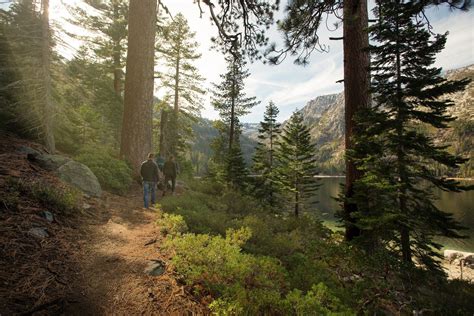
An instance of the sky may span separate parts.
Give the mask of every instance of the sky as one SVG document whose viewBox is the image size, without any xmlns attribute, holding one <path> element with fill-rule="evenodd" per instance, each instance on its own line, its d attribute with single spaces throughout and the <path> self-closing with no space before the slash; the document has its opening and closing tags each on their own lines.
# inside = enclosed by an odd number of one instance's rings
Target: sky
<svg viewBox="0 0 474 316">
<path fill-rule="evenodd" d="M 342 27 L 336 30 L 330 30 L 325 26 L 321 26 L 319 34 L 322 43 L 328 45 L 328 53 L 312 52 L 309 65 L 305 66 L 295 65 L 289 56 L 284 62 L 277 66 L 265 64 L 259 61 L 248 65 L 251 75 L 246 81 L 246 93 L 250 96 L 256 96 L 261 103 L 252 109 L 251 113 L 242 118 L 242 122 L 258 122 L 262 120 L 265 107 L 271 99 L 280 108 L 279 120 L 285 120 L 297 109 L 302 107 L 310 100 L 322 95 L 341 92 L 343 88 L 343 84 L 335 82 L 343 78 L 343 60 L 342 41 L 330 41 L 328 37 L 335 37 L 342 36 Z M 434 28 L 433 32 L 440 33 L 449 32 L 446 48 L 438 55 L 436 65 L 446 70 L 453 69 L 469 65 L 474 63 L 474 14 L 472 10 L 468 12 L 454 11 L 449 10 L 445 4 L 437 7 L 430 8 L 427 15 Z M 201 18 L 198 6 L 191 0 L 162 0 L 173 15 L 181 13 L 186 17 L 192 30 L 196 33 L 196 41 L 200 44 L 199 49 L 202 56 L 195 64 L 206 81 L 204 85 L 206 89 L 210 88 L 212 82 L 219 82 L 219 75 L 225 72 L 224 56 L 211 48 L 211 37 L 217 35 L 217 28 L 211 23 L 207 10 Z M 74 28 L 61 21 L 67 14 L 62 3 L 74 4 L 79 0 L 51 0 L 51 7 L 50 14 L 52 19 L 58 21 L 65 28 Z M 210 103 L 210 97 L 209 92 L 204 98 L 204 109 L 201 116 L 211 119 L 218 119 L 218 114 L 213 109 Z M 281 42 L 281 35 L 275 29 L 269 32 L 270 41 L 277 43 Z M 73 56 L 73 50 L 79 43 L 70 42 L 69 48 L 63 53 L 68 57 Z M 158 82 L 156 96 L 162 96 L 165 92 L 160 90 Z M 331 27 L 334 20 L 329 20 L 327 24 Z M 373 1 L 369 0 L 369 6 L 373 5 Z"/>
<path fill-rule="evenodd" d="M 330 31 L 324 25 L 320 30 L 321 43 L 329 45 L 329 52 L 325 53 L 313 52 L 309 65 L 303 67 L 294 64 L 290 56 L 281 64 L 276 66 L 263 64 L 259 61 L 249 65 L 251 75 L 246 82 L 246 91 L 249 95 L 256 96 L 261 103 L 253 109 L 251 113 L 242 118 L 242 122 L 258 122 L 263 119 L 263 112 L 269 101 L 273 100 L 280 110 L 280 120 L 286 120 L 296 108 L 301 108 L 310 100 L 321 95 L 341 92 L 344 84 L 335 82 L 343 78 L 343 58 L 342 41 L 330 41 L 329 37 L 342 36 L 342 27 L 335 31 Z M 429 9 L 428 15 L 436 33 L 450 32 L 445 49 L 437 58 L 437 65 L 447 69 L 454 69 L 474 63 L 474 16 L 473 11 L 466 12 L 450 11 L 445 5 Z M 203 76 L 210 82 L 215 82 L 219 80 L 219 74 L 225 71 L 225 63 L 221 54 L 211 50 L 210 36 L 216 36 L 216 27 L 210 23 L 208 14 L 200 18 L 196 5 L 192 5 L 190 0 L 169 0 L 165 2 L 172 14 L 183 13 L 188 20 L 191 29 L 195 31 L 197 40 L 200 44 L 202 58 L 197 64 Z M 202 116 L 210 118 L 217 118 L 217 113 L 207 104 Z M 271 32 L 270 39 L 278 43 L 281 39 L 281 35 L 276 32 Z M 332 25 L 333 21 L 329 21 L 328 25 Z"/>
</svg>

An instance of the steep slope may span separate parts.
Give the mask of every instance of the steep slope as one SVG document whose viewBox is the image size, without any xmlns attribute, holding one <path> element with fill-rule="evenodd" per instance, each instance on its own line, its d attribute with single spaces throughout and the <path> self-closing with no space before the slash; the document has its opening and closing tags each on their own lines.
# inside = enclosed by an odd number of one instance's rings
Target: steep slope
<svg viewBox="0 0 474 316">
<path fill-rule="evenodd" d="M 304 116 L 304 121 L 310 128 L 311 134 L 318 147 L 317 160 L 322 174 L 342 174 L 344 167 L 344 96 L 342 92 L 337 94 L 324 95 L 311 100 L 300 110 Z M 448 97 L 454 102 L 454 106 L 450 108 L 449 113 L 458 119 L 451 123 L 451 129 L 437 131 L 433 130 L 434 138 L 439 144 L 449 144 L 451 152 L 471 159 L 458 172 L 439 169 L 440 173 L 456 176 L 469 177 L 474 175 L 474 129 L 474 84 L 472 80 L 467 88 Z M 466 67 L 448 71 L 445 74 L 448 80 L 458 80 L 464 78 L 474 79 L 474 64 Z"/>
<path fill-rule="evenodd" d="M 311 135 L 317 146 L 317 160 L 320 169 L 320 173 L 325 174 L 341 174 L 344 167 L 344 95 L 342 93 L 320 96 L 308 102 L 306 106 L 301 111 L 304 116 L 304 121 L 310 128 Z"/>
<path fill-rule="evenodd" d="M 214 138 L 218 137 L 218 131 L 213 126 L 213 121 L 201 117 L 193 126 L 194 139 L 191 146 L 191 159 L 194 169 L 197 174 L 203 174 L 206 172 L 209 160 L 212 155 L 212 150 L 210 146 Z M 259 124 L 243 124 L 243 131 L 240 139 L 242 151 L 247 165 L 250 165 L 254 154 L 257 143 L 256 138 L 254 138 L 252 134 L 248 132 L 248 126 L 252 125 L 256 126 Z"/>
</svg>

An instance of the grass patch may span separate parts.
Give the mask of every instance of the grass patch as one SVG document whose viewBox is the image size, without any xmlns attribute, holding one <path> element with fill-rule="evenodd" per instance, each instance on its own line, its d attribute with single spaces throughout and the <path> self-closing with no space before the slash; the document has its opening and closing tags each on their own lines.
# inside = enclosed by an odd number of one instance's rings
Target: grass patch
<svg viewBox="0 0 474 316">
<path fill-rule="evenodd" d="M 20 198 L 26 196 L 39 202 L 45 208 L 58 214 L 71 214 L 75 212 L 79 209 L 78 205 L 80 200 L 81 193 L 77 190 L 69 187 L 62 188 L 56 187 L 43 181 L 28 181 L 20 179 L 10 178 L 6 180 L 6 186 L 10 196 L 14 196 L 17 204 L 18 204 Z"/>
</svg>

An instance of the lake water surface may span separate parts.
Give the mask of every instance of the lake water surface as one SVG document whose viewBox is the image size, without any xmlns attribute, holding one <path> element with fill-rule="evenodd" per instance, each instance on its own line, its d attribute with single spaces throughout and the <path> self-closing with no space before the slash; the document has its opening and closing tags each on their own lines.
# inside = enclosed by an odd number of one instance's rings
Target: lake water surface
<svg viewBox="0 0 474 316">
<path fill-rule="evenodd" d="M 438 240 L 445 248 L 465 251 L 474 252 L 474 191 L 463 192 L 459 193 L 445 192 L 437 189 L 436 194 L 438 198 L 436 204 L 440 209 L 453 213 L 455 218 L 464 226 L 470 229 L 461 233 L 470 236 L 470 239 L 454 240 L 456 239 L 439 238 Z M 316 207 L 318 215 L 322 220 L 330 226 L 334 227 L 337 220 L 334 215 L 339 207 L 339 203 L 332 198 L 339 194 L 340 184 L 344 182 L 344 178 L 330 177 L 320 179 L 322 185 L 317 192 L 317 198 L 319 202 Z"/>
</svg>

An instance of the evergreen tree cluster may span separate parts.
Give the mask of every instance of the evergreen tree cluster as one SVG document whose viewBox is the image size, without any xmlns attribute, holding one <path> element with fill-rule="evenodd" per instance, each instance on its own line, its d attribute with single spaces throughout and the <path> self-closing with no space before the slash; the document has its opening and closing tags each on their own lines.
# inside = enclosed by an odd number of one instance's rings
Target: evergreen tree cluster
<svg viewBox="0 0 474 316">
<path fill-rule="evenodd" d="M 156 43 L 157 59 L 166 70 L 157 74 L 160 81 L 160 89 L 164 89 L 166 94 L 164 100 L 171 105 L 172 111 L 162 107 L 160 114 L 160 121 L 161 125 L 160 132 L 160 137 L 159 152 L 164 156 L 170 154 L 182 156 L 190 154 L 189 142 L 193 138 L 192 127 L 202 108 L 202 96 L 206 93 L 202 86 L 204 80 L 193 63 L 202 56 L 197 51 L 199 45 L 195 39 L 195 32 L 192 32 L 184 16 L 180 13 L 175 16 L 173 20 L 161 27 L 159 36 Z"/>
<path fill-rule="evenodd" d="M 467 160 L 447 153 L 447 146 L 437 144 L 426 132 L 426 126 L 444 130 L 454 118 L 448 115 L 447 110 L 453 103 L 446 96 L 465 87 L 467 80 L 448 81 L 441 76 L 441 69 L 434 67 L 435 57 L 445 46 L 447 34 L 432 36 L 423 15 L 424 2 L 398 0 L 394 1 L 377 1 L 374 11 L 378 21 L 369 29 L 374 43 L 370 48 L 371 53 L 372 89 L 375 106 L 360 113 L 358 119 L 362 131 L 355 141 L 356 146 L 351 156 L 364 175 L 356 183 L 354 200 L 358 207 L 356 224 L 362 232 L 360 239 L 369 250 L 379 246 L 388 249 L 404 261 L 410 264 L 414 258 L 417 263 L 431 269 L 440 269 L 439 262 L 432 259 L 439 256 L 437 251 L 442 246 L 433 241 L 434 236 L 461 237 L 459 231 L 462 227 L 453 219 L 452 214 L 438 208 L 434 203 L 433 188 L 456 192 L 467 189 L 458 182 L 437 175 L 433 166 L 442 165 L 455 169 Z"/>
</svg>

